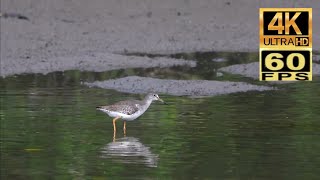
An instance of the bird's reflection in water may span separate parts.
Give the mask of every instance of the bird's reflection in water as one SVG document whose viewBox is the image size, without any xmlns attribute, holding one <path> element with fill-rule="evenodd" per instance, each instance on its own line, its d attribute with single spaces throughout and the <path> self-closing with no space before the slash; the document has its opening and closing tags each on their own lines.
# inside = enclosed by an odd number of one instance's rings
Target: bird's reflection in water
<svg viewBox="0 0 320 180">
<path fill-rule="evenodd" d="M 157 167 L 158 159 L 158 155 L 154 154 L 150 151 L 150 148 L 141 143 L 138 138 L 132 137 L 124 137 L 122 138 L 116 139 L 112 142 L 103 147 L 101 153 L 102 153 L 101 157 L 104 158 L 109 158 L 123 163 L 138 164 L 142 164 L 147 166 L 148 167 Z"/>
</svg>

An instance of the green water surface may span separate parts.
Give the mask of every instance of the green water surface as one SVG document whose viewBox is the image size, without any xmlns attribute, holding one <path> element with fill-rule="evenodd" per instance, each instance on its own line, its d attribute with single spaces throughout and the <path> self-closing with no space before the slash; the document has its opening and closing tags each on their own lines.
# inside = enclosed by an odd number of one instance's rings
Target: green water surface
<svg viewBox="0 0 320 180">
<path fill-rule="evenodd" d="M 145 114 L 136 121 L 127 123 L 127 135 L 123 136 L 121 120 L 117 125 L 118 129 L 115 142 L 113 142 L 112 119 L 94 108 L 98 105 L 109 104 L 121 100 L 133 98 L 137 99 L 143 96 L 96 88 L 89 88 L 82 85 L 82 81 L 93 81 L 135 75 L 163 78 L 188 79 L 224 79 L 215 75 L 215 69 L 228 63 L 216 63 L 201 61 L 196 68 L 179 67 L 171 68 L 129 69 L 98 73 L 73 71 L 51 73 L 47 75 L 34 74 L 14 76 L 0 79 L 1 155 L 1 179 L 316 179 L 320 177 L 320 89 L 320 81 L 316 76 L 312 82 L 301 82 L 279 86 L 279 91 L 237 93 L 233 94 L 199 98 L 177 97 L 159 94 L 169 104 L 154 103 Z M 225 75 L 232 80 L 250 80 L 237 76 Z M 235 62 L 229 60 L 229 65 Z M 251 61 L 248 57 L 245 62 Z"/>
</svg>

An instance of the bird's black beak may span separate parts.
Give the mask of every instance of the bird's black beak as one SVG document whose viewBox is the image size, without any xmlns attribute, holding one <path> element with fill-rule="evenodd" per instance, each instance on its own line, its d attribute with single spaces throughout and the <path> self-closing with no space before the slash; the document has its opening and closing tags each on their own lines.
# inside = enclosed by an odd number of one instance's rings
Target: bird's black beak
<svg viewBox="0 0 320 180">
<path fill-rule="evenodd" d="M 159 101 L 163 103 L 165 102 L 160 98 L 158 98 Z"/>
<path fill-rule="evenodd" d="M 157 99 L 164 104 L 168 105 L 167 104 L 166 102 L 165 102 L 160 98 Z"/>
</svg>

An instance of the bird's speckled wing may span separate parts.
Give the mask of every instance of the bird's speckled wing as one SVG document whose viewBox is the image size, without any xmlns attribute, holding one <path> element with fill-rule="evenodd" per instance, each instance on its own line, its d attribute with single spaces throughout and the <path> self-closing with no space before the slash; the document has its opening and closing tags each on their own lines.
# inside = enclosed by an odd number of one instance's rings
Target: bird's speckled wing
<svg viewBox="0 0 320 180">
<path fill-rule="evenodd" d="M 127 101 L 121 101 L 112 105 L 106 106 L 104 106 L 100 107 L 109 111 L 119 112 L 124 114 L 131 115 L 138 111 L 139 110 L 140 102 L 135 100 L 131 100 Z"/>
</svg>

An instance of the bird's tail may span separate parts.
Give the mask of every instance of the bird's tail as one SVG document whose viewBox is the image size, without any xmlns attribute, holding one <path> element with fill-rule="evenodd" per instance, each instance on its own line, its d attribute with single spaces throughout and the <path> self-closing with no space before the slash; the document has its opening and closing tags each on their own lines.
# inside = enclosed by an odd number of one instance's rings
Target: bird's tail
<svg viewBox="0 0 320 180">
<path fill-rule="evenodd" d="M 107 107 L 105 106 L 97 106 L 96 109 L 105 113 L 109 113 L 109 110 L 105 108 Z"/>
</svg>

